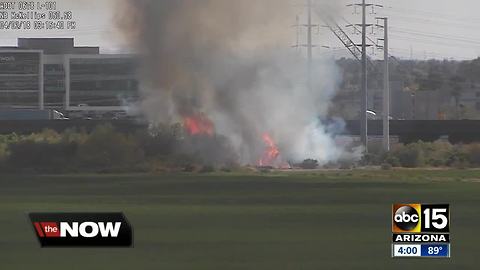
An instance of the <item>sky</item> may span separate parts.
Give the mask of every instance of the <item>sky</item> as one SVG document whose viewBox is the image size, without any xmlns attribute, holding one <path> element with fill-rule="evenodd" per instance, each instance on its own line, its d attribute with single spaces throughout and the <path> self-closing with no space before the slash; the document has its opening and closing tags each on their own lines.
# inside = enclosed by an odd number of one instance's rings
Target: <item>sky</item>
<svg viewBox="0 0 480 270">
<path fill-rule="evenodd" d="M 373 17 L 384 16 L 389 17 L 389 31 L 390 53 L 395 56 L 407 59 L 426 59 L 435 58 L 439 59 L 452 58 L 462 60 L 480 57 L 480 30 L 477 26 L 480 22 L 478 12 L 480 8 L 480 2 L 475 0 L 373 0 L 369 3 L 381 4 L 385 7 L 376 9 L 376 14 L 369 14 L 370 23 L 378 23 Z M 353 23 L 361 23 L 360 14 L 352 14 L 354 9 L 345 7 L 342 13 L 346 19 Z M 383 32 L 379 30 L 375 32 L 378 38 L 383 37 Z M 384 52 L 378 51 L 376 57 L 380 57 Z M 352 1 L 340 0 L 346 5 Z M 374 39 L 372 34 L 368 34 Z M 340 46 L 337 42 L 336 46 Z"/>
<path fill-rule="evenodd" d="M 480 0 L 372 0 L 373 3 L 384 5 L 384 8 L 377 9 L 375 14 L 369 14 L 370 23 L 377 23 L 373 18 L 377 16 L 388 16 L 390 21 L 390 51 L 392 55 L 405 59 L 428 59 L 432 58 L 441 59 L 456 59 L 460 60 L 476 58 L 480 56 L 480 30 L 477 26 L 480 22 Z M 113 21 L 119 0 L 62 0 L 57 2 L 60 9 L 73 11 L 79 28 L 75 31 L 22 31 L 0 30 L 0 44 L 6 46 L 16 45 L 16 39 L 20 37 L 75 37 L 77 46 L 100 46 L 103 53 L 110 53 L 125 52 L 126 48 L 123 44 Z M 316 55 L 333 54 L 337 57 L 348 56 L 348 53 L 327 29 L 321 29 L 315 36 L 315 42 L 317 46 L 315 50 Z M 354 14 L 354 9 L 344 6 L 349 3 L 359 2 L 362 0 L 327 0 L 344 2 L 343 8 L 340 13 L 343 18 L 339 18 L 339 24 L 344 26 L 348 22 L 357 23 L 361 22 L 360 14 Z M 294 18 L 285 18 L 285 31 L 292 31 L 292 44 L 284 44 L 288 47 L 295 44 L 295 29 L 290 26 L 296 23 Z M 378 29 L 369 31 L 369 36 L 374 40 L 383 36 L 383 32 Z M 380 58 L 383 52 L 370 50 L 369 54 L 375 58 Z M 359 36 L 346 28 L 346 32 L 358 41 Z M 298 6 L 303 0 L 292 0 L 292 7 Z M 304 20 L 301 9 L 299 12 L 300 18 Z M 300 36 L 303 40 L 304 33 Z"/>
</svg>

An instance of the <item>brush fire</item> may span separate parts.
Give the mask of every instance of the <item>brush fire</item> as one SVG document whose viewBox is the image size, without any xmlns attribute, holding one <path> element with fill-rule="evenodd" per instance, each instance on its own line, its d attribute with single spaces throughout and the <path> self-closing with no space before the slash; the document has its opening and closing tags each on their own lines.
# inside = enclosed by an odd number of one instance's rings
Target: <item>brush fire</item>
<svg viewBox="0 0 480 270">
<path fill-rule="evenodd" d="M 196 115 L 190 116 L 186 116 L 183 118 L 183 122 L 184 128 L 188 134 L 193 136 L 197 135 L 201 135 L 214 136 L 215 130 L 213 122 L 209 119 L 203 114 L 198 114 Z"/>
<path fill-rule="evenodd" d="M 293 164 L 309 159 L 316 159 L 321 164 L 334 162 L 347 156 L 354 159 L 361 157 L 347 151 L 348 145 L 335 142 L 335 131 L 327 127 L 318 120 L 328 118 L 328 112 L 341 80 L 341 74 L 331 57 L 315 56 L 310 66 L 305 55 L 299 54 L 290 48 L 292 37 L 287 29 L 290 24 L 286 18 L 295 18 L 296 14 L 289 0 L 202 0 L 123 0 L 118 18 L 123 18 L 118 22 L 128 44 L 140 57 L 142 67 L 141 92 L 142 101 L 138 108 L 152 124 L 173 124 L 180 120 L 187 134 L 185 150 L 219 163 L 235 158 L 238 165 L 255 164 L 259 166 L 284 168 L 287 160 Z M 335 6 L 331 1 L 315 0 L 318 11 Z M 308 78 L 309 72 L 316 75 Z"/>
<path fill-rule="evenodd" d="M 205 114 L 202 113 L 191 116 L 187 116 L 183 117 L 183 126 L 185 131 L 191 136 L 196 137 L 200 137 L 204 136 L 213 137 L 215 136 L 215 128 L 213 123 Z M 262 135 L 262 140 L 265 144 L 265 148 L 261 156 L 258 160 L 256 165 L 259 167 L 273 167 L 285 169 L 290 167 L 287 163 L 282 161 L 280 151 L 273 139 L 267 132 Z"/>
<path fill-rule="evenodd" d="M 259 167 L 271 167 L 285 169 L 289 169 L 290 165 L 283 160 L 282 161 L 281 153 L 278 147 L 272 137 L 268 133 L 264 133 L 262 136 L 263 141 L 265 145 L 265 149 L 260 159 L 258 160 L 257 165 Z"/>
</svg>

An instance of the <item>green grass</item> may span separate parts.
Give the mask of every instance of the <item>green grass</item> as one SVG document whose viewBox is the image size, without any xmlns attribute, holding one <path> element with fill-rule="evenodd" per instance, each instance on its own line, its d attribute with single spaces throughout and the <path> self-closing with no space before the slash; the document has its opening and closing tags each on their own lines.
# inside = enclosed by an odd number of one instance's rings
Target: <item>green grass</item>
<svg viewBox="0 0 480 270">
<path fill-rule="evenodd" d="M 279 270 L 284 269 L 340 269 L 477 269 L 480 237 L 478 230 L 480 222 L 480 171 L 468 170 L 422 170 L 375 171 L 359 170 L 355 171 L 326 171 L 295 173 L 240 174 L 174 175 L 150 176 L 138 175 L 24 176 L 0 176 L 0 269 L 49 269 L 190 269 L 218 270 L 241 269 Z M 131 249 L 40 249 L 26 215 L 29 211 L 123 211 L 134 227 L 135 247 Z M 415 202 L 450 203 L 452 210 L 452 260 L 390 259 L 390 206 L 396 202 Z"/>
</svg>

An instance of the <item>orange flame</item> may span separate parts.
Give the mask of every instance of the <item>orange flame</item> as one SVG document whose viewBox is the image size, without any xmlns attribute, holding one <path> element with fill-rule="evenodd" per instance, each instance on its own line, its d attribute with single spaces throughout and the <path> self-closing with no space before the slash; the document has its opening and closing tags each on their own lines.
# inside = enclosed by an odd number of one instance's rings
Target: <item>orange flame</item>
<svg viewBox="0 0 480 270">
<path fill-rule="evenodd" d="M 204 135 L 213 136 L 215 132 L 214 123 L 203 114 L 196 114 L 198 115 L 188 116 L 184 117 L 183 121 L 184 127 L 188 134 L 196 136 L 197 135 Z"/>
<path fill-rule="evenodd" d="M 266 134 L 263 134 L 262 138 L 266 146 L 266 148 L 261 158 L 258 162 L 259 167 L 260 166 L 274 166 L 277 160 L 280 156 L 280 152 L 276 144 L 272 138 L 269 134 L 265 133 Z"/>
</svg>

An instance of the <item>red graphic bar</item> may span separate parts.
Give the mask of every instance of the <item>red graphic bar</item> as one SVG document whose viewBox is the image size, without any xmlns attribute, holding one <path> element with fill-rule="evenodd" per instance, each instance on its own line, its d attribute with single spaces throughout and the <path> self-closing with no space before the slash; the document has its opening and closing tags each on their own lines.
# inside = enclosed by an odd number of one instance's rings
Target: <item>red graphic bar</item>
<svg viewBox="0 0 480 270">
<path fill-rule="evenodd" d="M 45 237 L 40 225 L 38 222 L 34 222 L 34 225 L 38 235 L 43 238 L 44 237 Z"/>
</svg>

